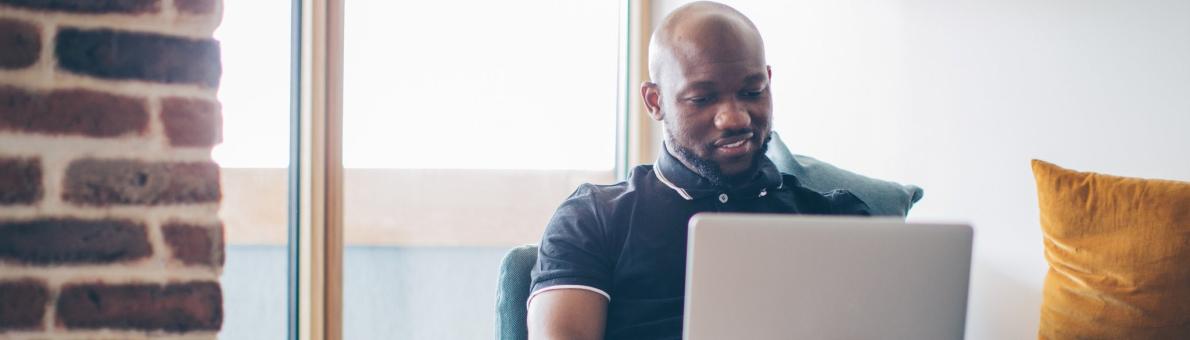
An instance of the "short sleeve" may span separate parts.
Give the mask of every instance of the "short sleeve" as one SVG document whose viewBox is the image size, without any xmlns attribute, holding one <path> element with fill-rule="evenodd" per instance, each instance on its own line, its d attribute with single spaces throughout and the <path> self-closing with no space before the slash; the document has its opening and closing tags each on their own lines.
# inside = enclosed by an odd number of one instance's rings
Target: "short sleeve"
<svg viewBox="0 0 1190 340">
<path fill-rule="evenodd" d="M 537 261 L 532 271 L 532 279 L 530 301 L 532 296 L 543 291 L 561 288 L 574 288 L 592 290 L 609 298 L 610 284 L 612 277 L 612 264 L 607 245 L 606 234 L 602 217 L 598 211 L 593 186 L 584 184 L 559 207 L 549 222 L 541 240 Z"/>
<path fill-rule="evenodd" d="M 850 191 L 841 189 L 832 191 L 822 194 L 828 202 L 832 215 L 843 215 L 866 216 L 871 216 L 871 210 L 869 206 Z"/>
</svg>

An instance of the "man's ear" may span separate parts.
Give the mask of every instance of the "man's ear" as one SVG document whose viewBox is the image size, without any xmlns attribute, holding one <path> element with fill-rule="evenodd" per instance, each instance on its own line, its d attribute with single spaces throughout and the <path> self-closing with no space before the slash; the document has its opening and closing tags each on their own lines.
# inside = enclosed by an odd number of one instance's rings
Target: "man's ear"
<svg viewBox="0 0 1190 340">
<path fill-rule="evenodd" d="M 766 68 L 769 80 L 771 81 L 772 77 L 771 67 L 770 65 L 766 65 Z"/>
<path fill-rule="evenodd" d="M 641 83 L 640 90 L 642 101 L 651 118 L 657 121 L 661 121 L 663 117 L 660 106 L 660 93 L 658 85 L 655 83 L 645 81 Z"/>
</svg>

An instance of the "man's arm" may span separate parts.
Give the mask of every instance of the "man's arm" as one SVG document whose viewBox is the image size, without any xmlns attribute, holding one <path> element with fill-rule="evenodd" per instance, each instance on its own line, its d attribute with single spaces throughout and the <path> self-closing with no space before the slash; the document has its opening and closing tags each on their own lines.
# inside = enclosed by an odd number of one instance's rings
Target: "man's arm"
<svg viewBox="0 0 1190 340">
<path fill-rule="evenodd" d="M 532 297 L 528 307 L 528 334 L 530 340 L 557 339 L 588 339 L 592 340 L 603 339 L 606 320 L 606 313 L 608 301 L 606 297 L 598 293 L 582 289 L 556 289 L 542 292 Z"/>
</svg>

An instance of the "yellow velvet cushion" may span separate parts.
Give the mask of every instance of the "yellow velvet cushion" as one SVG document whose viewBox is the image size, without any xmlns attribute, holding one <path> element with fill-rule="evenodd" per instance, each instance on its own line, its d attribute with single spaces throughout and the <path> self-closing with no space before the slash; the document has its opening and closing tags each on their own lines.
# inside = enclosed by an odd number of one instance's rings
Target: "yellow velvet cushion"
<svg viewBox="0 0 1190 340">
<path fill-rule="evenodd" d="M 1043 161 L 1033 160 L 1032 165 L 1037 185 L 1046 258 L 1050 266 L 1045 282 L 1039 334 L 1040 339 L 1190 339 L 1190 182 L 1120 177 L 1065 169 Z"/>
</svg>

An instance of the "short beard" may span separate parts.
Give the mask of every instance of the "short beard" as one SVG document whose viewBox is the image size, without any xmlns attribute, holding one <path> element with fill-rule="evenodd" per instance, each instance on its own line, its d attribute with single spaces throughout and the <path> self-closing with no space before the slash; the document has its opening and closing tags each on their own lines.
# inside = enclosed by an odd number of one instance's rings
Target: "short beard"
<svg viewBox="0 0 1190 340">
<path fill-rule="evenodd" d="M 761 159 L 766 156 L 768 145 L 772 138 L 771 133 L 769 133 L 761 144 L 759 150 L 754 154 L 750 167 L 746 171 L 734 176 L 728 176 L 723 173 L 719 164 L 711 160 L 700 157 L 692 150 L 673 141 L 671 136 L 667 142 L 678 155 L 673 155 L 678 159 L 687 163 L 693 167 L 692 171 L 711 182 L 712 185 L 722 188 L 730 188 L 736 183 L 751 176 L 757 169 Z"/>
</svg>

